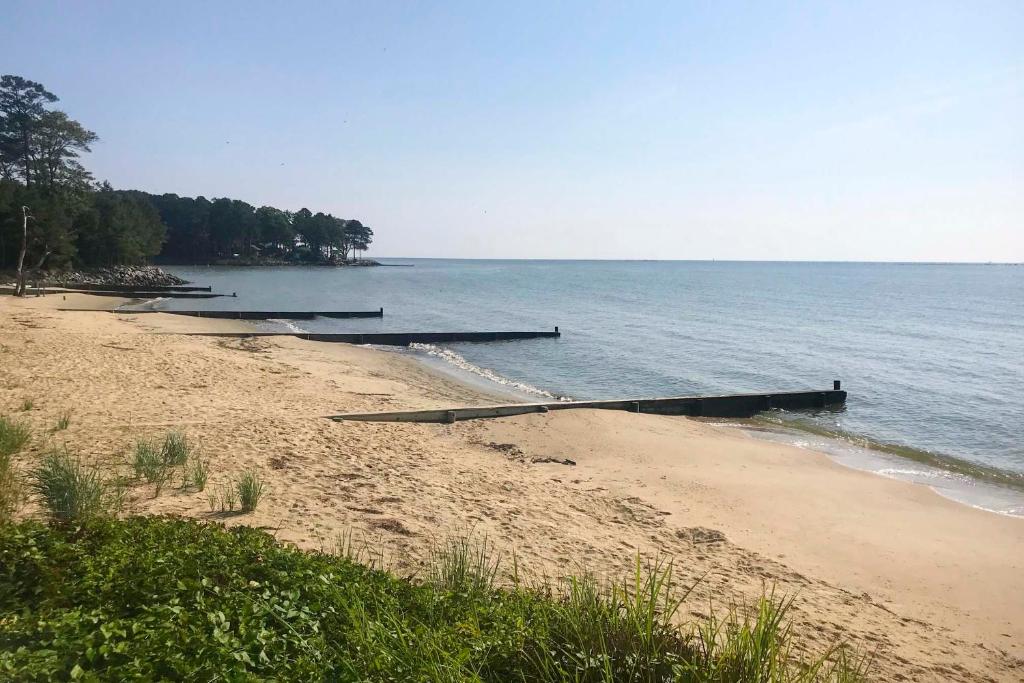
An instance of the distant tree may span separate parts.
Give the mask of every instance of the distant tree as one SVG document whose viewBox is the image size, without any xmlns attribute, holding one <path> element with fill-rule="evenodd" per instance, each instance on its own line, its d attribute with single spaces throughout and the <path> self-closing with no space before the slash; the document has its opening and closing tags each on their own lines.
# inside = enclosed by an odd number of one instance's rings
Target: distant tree
<svg viewBox="0 0 1024 683">
<path fill-rule="evenodd" d="M 57 97 L 46 89 L 39 83 L 13 75 L 3 75 L 0 79 L 0 155 L 5 159 L 4 170 L 16 169 L 26 186 L 31 186 L 33 178 L 33 166 L 38 157 L 35 153 L 34 138 L 46 112 L 46 105 L 58 101 Z"/>
<path fill-rule="evenodd" d="M 157 210 L 146 198 L 130 192 L 114 191 L 109 184 L 104 184 L 91 195 L 92 202 L 88 209 L 80 213 L 75 223 L 78 249 L 82 259 L 89 263 L 97 265 L 118 265 L 144 262 L 159 253 L 164 242 L 166 229 Z"/>
<path fill-rule="evenodd" d="M 286 212 L 270 206 L 263 206 L 256 210 L 257 231 L 260 243 L 279 253 L 290 251 L 294 246 L 295 231 L 292 224 L 290 215 Z"/>
<path fill-rule="evenodd" d="M 35 139 L 37 153 L 35 177 L 51 187 L 62 186 L 66 188 L 83 189 L 88 186 L 91 176 L 78 161 L 80 152 L 91 152 L 90 145 L 98 140 L 98 136 L 91 131 L 87 130 L 78 122 L 69 118 L 66 113 L 59 111 L 48 111 L 43 114 L 38 123 Z"/>
<path fill-rule="evenodd" d="M 353 254 L 354 259 L 356 251 L 365 251 L 373 241 L 373 231 L 369 227 L 365 226 L 358 220 L 349 220 L 345 222 L 344 260 L 348 260 L 350 250 Z"/>
</svg>

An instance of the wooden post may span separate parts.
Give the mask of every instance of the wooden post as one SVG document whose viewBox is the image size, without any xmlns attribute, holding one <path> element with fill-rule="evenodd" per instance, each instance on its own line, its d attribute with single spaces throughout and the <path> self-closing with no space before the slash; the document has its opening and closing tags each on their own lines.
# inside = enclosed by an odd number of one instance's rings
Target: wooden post
<svg viewBox="0 0 1024 683">
<path fill-rule="evenodd" d="M 841 387 L 841 381 L 839 380 L 834 380 L 833 383 L 833 388 L 835 391 L 839 391 Z"/>
</svg>

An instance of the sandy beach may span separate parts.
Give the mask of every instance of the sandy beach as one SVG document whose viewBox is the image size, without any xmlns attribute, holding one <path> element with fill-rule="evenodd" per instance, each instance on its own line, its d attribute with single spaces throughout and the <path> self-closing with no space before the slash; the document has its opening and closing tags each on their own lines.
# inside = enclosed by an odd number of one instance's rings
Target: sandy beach
<svg viewBox="0 0 1024 683">
<path fill-rule="evenodd" d="M 1024 672 L 1024 519 L 996 515 L 947 500 L 925 487 L 844 468 L 818 453 L 753 438 L 739 430 L 695 419 L 586 410 L 440 425 L 334 422 L 323 418 L 329 414 L 486 404 L 505 400 L 433 370 L 405 354 L 294 339 L 222 339 L 183 336 L 174 332 L 252 329 L 244 323 L 155 314 L 57 311 L 57 307 L 105 308 L 123 303 L 117 299 L 68 294 L 26 299 L 0 298 L 0 412 L 28 420 L 36 433 L 28 460 L 57 445 L 111 469 L 122 468 L 135 441 L 182 428 L 211 462 L 210 490 L 247 468 L 256 468 L 269 484 L 268 498 L 253 514 L 225 516 L 211 512 L 206 494 L 167 489 L 156 498 L 147 486 L 132 486 L 127 507 L 132 513 L 173 514 L 263 527 L 301 548 L 331 549 L 345 533 L 386 551 L 386 561 L 402 574 L 415 571 L 431 543 L 449 533 L 487 534 L 510 564 L 513 551 L 521 569 L 534 576 L 555 576 L 585 570 L 607 577 L 620 577 L 637 556 L 672 558 L 681 583 L 699 582 L 688 602 L 693 614 L 705 613 L 709 605 L 747 604 L 768 588 L 795 598 L 792 616 L 801 643 L 818 652 L 842 640 L 874 654 L 878 680 L 1019 681 Z M 72 416 L 68 430 L 51 431 L 60 414 Z"/>
</svg>

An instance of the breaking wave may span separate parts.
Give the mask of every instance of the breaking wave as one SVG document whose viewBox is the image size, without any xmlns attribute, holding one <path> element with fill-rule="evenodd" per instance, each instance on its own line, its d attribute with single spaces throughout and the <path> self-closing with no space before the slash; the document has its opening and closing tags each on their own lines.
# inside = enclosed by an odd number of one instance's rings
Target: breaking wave
<svg viewBox="0 0 1024 683">
<path fill-rule="evenodd" d="M 468 372 L 500 385 L 528 394 L 552 400 L 563 401 L 571 401 L 570 397 L 560 396 L 523 382 L 519 382 L 500 375 L 492 370 L 475 365 L 456 352 L 433 344 L 421 343 L 411 343 L 409 348 L 444 361 L 463 371 Z"/>
<path fill-rule="evenodd" d="M 285 319 L 268 319 L 267 322 L 279 324 L 285 327 L 288 331 L 300 334 L 307 333 L 307 330 L 305 330 L 296 325 L 292 321 Z"/>
</svg>

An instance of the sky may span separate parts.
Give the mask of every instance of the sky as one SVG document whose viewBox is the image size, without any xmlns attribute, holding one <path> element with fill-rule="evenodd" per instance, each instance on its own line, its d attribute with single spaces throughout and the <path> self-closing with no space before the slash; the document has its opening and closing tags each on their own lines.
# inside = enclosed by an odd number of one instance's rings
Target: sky
<svg viewBox="0 0 1024 683">
<path fill-rule="evenodd" d="M 0 11 L 0 71 L 39 81 L 62 99 L 58 105 L 101 137 L 85 165 L 117 188 L 241 199 L 293 211 L 303 207 L 363 221 L 377 233 L 369 255 L 417 257 L 931 261 L 1024 261 L 1024 2 L 619 2 L 164 2 L 56 2 L 5 0 Z"/>
</svg>

